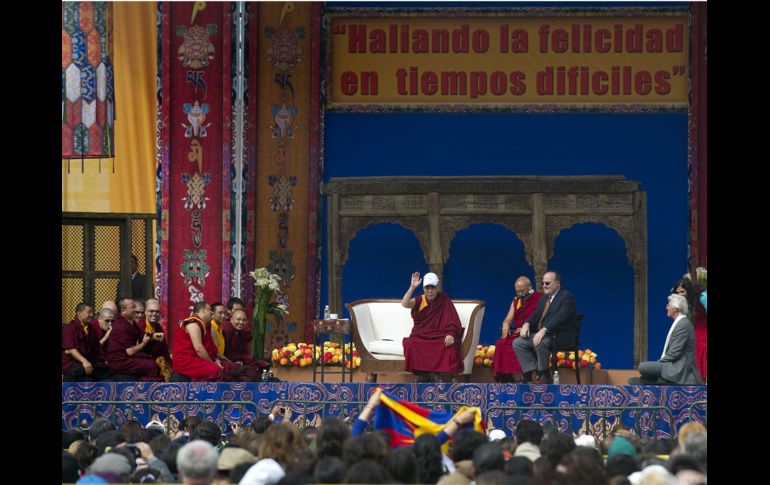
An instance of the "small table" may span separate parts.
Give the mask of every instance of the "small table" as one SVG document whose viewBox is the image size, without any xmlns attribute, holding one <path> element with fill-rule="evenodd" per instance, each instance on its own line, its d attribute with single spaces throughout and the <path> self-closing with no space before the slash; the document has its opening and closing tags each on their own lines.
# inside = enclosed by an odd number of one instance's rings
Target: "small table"
<svg viewBox="0 0 770 485">
<path fill-rule="evenodd" d="M 320 348 L 319 354 L 320 358 L 324 358 L 323 347 L 323 336 L 328 336 L 330 341 L 339 343 L 342 350 L 342 365 L 341 370 L 331 370 L 327 371 L 326 367 L 331 365 L 324 362 L 318 362 L 314 354 L 313 363 L 313 382 L 317 382 L 318 367 L 320 367 L 320 382 L 325 382 L 325 374 L 341 374 L 341 382 L 345 382 L 345 374 L 349 376 L 348 382 L 353 382 L 352 370 L 352 340 L 349 344 L 347 353 L 345 349 L 345 341 L 350 339 L 345 337 L 350 335 L 350 319 L 331 319 L 329 320 L 313 320 L 314 338 L 313 336 L 314 352 L 316 348 Z M 350 370 L 345 368 L 345 361 L 349 362 L 351 366 Z"/>
</svg>

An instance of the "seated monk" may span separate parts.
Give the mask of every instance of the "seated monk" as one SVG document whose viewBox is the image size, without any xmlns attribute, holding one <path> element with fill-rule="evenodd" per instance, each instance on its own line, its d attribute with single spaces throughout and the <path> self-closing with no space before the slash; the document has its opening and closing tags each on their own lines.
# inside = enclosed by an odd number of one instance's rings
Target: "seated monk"
<svg viewBox="0 0 770 485">
<path fill-rule="evenodd" d="M 122 298 L 118 301 L 119 315 L 115 315 L 111 333 L 107 342 L 107 360 L 110 370 L 117 375 L 128 376 L 138 381 L 163 381 L 161 370 L 154 357 L 146 353 L 146 348 L 151 341 L 161 339 L 158 337 L 145 334 L 144 325 L 138 326 L 134 321 L 136 306 L 134 300 L 127 298 Z"/>
<path fill-rule="evenodd" d="M 439 279 L 435 273 L 427 273 L 423 284 L 424 294 L 411 299 L 413 291 L 421 284 L 420 273 L 416 272 L 412 275 L 410 287 L 402 298 L 402 306 L 410 309 L 414 324 L 411 335 L 403 339 L 405 362 L 405 370 L 417 374 L 419 383 L 438 379 L 436 373 L 458 374 L 463 372 L 464 365 L 460 350 L 464 331 L 454 305 L 449 296 L 437 289 Z"/>
<path fill-rule="evenodd" d="M 173 371 L 188 378 L 192 381 L 208 381 L 212 382 L 227 381 L 259 381 L 259 376 L 253 368 L 234 363 L 226 359 L 221 359 L 217 357 L 218 352 L 211 336 L 210 324 L 213 314 L 211 307 L 207 302 L 197 302 L 193 308 L 193 315 L 182 321 L 174 336 L 173 343 Z"/>
<path fill-rule="evenodd" d="M 152 340 L 146 351 L 155 358 L 163 357 L 167 364 L 171 367 L 171 358 L 161 318 L 160 304 L 157 299 L 151 298 L 145 302 L 146 311 L 145 309 L 146 319 L 143 321 L 145 333 L 151 336 L 157 336 L 158 339 Z"/>
<path fill-rule="evenodd" d="M 79 303 L 76 307 L 76 317 L 62 328 L 62 372 L 64 381 L 95 381 L 106 380 L 111 374 L 105 363 L 99 359 L 100 353 L 100 347 L 99 337 L 92 327 L 90 321 L 93 316 L 93 310 L 91 306 L 85 303 Z"/>
<path fill-rule="evenodd" d="M 513 349 L 514 340 L 519 336 L 520 329 L 536 308 L 540 298 L 543 294 L 532 289 L 531 281 L 525 276 L 520 276 L 515 282 L 516 295 L 503 322 L 501 336 L 495 343 L 495 348 L 493 364 L 493 376 L 497 382 L 515 382 L 514 374 L 521 374 L 521 366 Z"/>
<path fill-rule="evenodd" d="M 225 343 L 225 357 L 234 363 L 246 365 L 256 365 L 258 371 L 269 368 L 270 364 L 268 362 L 260 360 L 255 360 L 252 354 L 252 334 L 246 327 L 247 318 L 245 312 L 241 309 L 232 310 L 230 322 L 224 322 L 223 334 Z"/>
</svg>

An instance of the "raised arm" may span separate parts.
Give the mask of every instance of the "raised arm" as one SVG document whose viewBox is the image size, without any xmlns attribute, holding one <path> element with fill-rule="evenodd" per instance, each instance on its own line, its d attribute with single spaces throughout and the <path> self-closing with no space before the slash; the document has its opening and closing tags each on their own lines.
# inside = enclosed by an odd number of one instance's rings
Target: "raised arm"
<svg viewBox="0 0 770 485">
<path fill-rule="evenodd" d="M 415 301 L 412 297 L 414 291 L 421 283 L 420 272 L 415 272 L 412 274 L 410 286 L 404 295 L 401 302 L 402 306 L 410 309 L 414 307 Z"/>
</svg>

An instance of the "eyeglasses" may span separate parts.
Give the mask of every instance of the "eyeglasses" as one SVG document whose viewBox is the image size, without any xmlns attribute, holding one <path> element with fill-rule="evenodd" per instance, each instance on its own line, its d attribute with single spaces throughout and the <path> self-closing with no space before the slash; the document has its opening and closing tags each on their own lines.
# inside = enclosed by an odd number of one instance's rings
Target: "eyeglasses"
<svg viewBox="0 0 770 485">
<path fill-rule="evenodd" d="M 543 283 L 542 283 L 544 286 L 548 286 L 553 282 L 549 282 L 543 281 Z"/>
<path fill-rule="evenodd" d="M 112 319 L 105 319 L 104 321 L 108 323 L 114 322 L 114 320 Z"/>
<path fill-rule="evenodd" d="M 146 313 L 160 313 L 160 310 L 146 310 Z"/>
</svg>

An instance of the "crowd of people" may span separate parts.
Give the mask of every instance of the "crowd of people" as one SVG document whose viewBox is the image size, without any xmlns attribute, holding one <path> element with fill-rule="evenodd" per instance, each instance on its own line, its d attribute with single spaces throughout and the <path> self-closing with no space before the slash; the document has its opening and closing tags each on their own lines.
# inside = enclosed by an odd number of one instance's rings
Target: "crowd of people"
<svg viewBox="0 0 770 485">
<path fill-rule="evenodd" d="M 223 484 L 258 485 L 320 483 L 414 483 L 448 485 L 525 484 L 604 485 L 703 484 L 707 482 L 707 431 L 701 423 L 694 421 L 684 424 L 673 439 L 640 439 L 630 430 L 618 429 L 602 441 L 589 434 L 573 435 L 558 431 L 550 422 L 544 424 L 525 418 L 519 420 L 513 432 L 497 429 L 485 434 L 471 428 L 474 412 L 460 413 L 437 435 L 422 433 L 410 445 L 390 448 L 391 434 L 371 428 L 370 419 L 380 399 L 376 390 L 353 423 L 334 417 L 327 417 L 317 426 L 306 426 L 302 429 L 275 408 L 269 416 L 260 416 L 252 423 L 223 430 L 216 423 L 193 416 L 187 417 L 174 429 L 166 429 L 163 423 L 152 421 L 145 426 L 134 420 L 126 421 L 118 428 L 107 418 L 98 418 L 86 429 L 78 428 L 62 431 L 62 483 L 182 483 L 194 485 Z M 449 442 L 448 453 L 441 452 L 444 442 Z"/>
</svg>

